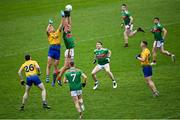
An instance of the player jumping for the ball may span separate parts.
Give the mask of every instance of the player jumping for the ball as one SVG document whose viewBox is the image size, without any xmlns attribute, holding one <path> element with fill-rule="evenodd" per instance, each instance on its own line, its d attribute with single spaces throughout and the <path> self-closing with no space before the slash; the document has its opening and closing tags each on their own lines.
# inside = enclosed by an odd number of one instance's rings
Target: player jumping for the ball
<svg viewBox="0 0 180 120">
<path fill-rule="evenodd" d="M 143 29 L 139 27 L 138 29 L 133 31 L 133 18 L 130 14 L 129 12 L 126 4 L 122 4 L 121 8 L 122 12 L 121 10 L 121 15 L 123 22 L 121 25 L 122 28 L 124 25 L 124 40 L 125 44 L 124 47 L 128 47 L 128 38 L 135 35 L 137 32 L 144 32 L 144 30 Z"/>
<path fill-rule="evenodd" d="M 58 79 L 58 84 L 61 86 L 62 85 L 61 82 L 62 77 L 64 73 L 69 67 L 69 63 L 72 61 L 74 61 L 74 48 L 75 46 L 74 39 L 71 32 L 71 22 L 70 11 L 64 10 L 66 11 L 62 11 L 61 16 L 62 14 L 63 19 L 62 17 L 63 23 L 62 21 L 63 25 L 63 38 L 66 49 L 65 54 L 65 58 L 64 65 L 59 71 L 60 73 L 57 79 Z"/>
<path fill-rule="evenodd" d="M 22 65 L 19 70 L 18 73 L 20 77 L 20 81 L 22 85 L 25 85 L 25 81 L 23 79 L 22 73 L 23 69 L 25 71 L 26 79 L 26 84 L 25 91 L 22 101 L 22 107 L 21 105 L 20 110 L 24 110 L 24 107 L 29 95 L 30 87 L 31 89 L 32 84 L 36 85 L 42 92 L 42 98 L 43 108 L 49 109 L 51 108 L 47 105 L 46 98 L 46 91 L 44 85 L 41 81 L 39 77 L 39 76 L 41 72 L 40 73 L 40 68 L 37 62 L 33 60 L 32 61 L 30 55 L 26 55 L 25 58 L 26 62 L 23 64 Z"/>
<path fill-rule="evenodd" d="M 93 78 L 95 82 L 95 87 L 94 85 L 93 89 L 96 90 L 99 84 L 99 83 L 96 76 L 97 72 L 98 72 L 103 69 L 107 72 L 109 76 L 112 80 L 113 84 L 113 88 L 117 88 L 117 82 L 115 80 L 114 76 L 110 70 L 110 66 L 109 62 L 110 64 L 111 51 L 107 49 L 102 47 L 102 42 L 97 42 L 96 45 L 96 49 L 94 51 L 95 56 L 94 61 L 93 63 L 95 64 L 97 60 L 98 63 L 93 70 L 92 73 L 91 72 Z"/>
<path fill-rule="evenodd" d="M 75 106 L 80 115 L 80 119 L 82 119 L 83 115 L 83 112 L 85 109 L 83 102 L 82 93 L 82 87 L 85 87 L 87 80 L 87 76 L 80 70 L 76 68 L 75 69 L 74 62 L 70 62 L 70 69 L 66 71 L 65 76 L 63 81 L 66 83 L 69 83 L 70 91 L 71 91 L 71 95 L 73 99 Z M 85 82 L 81 83 L 81 77 L 85 78 L 84 79 L 84 81 Z"/>
<path fill-rule="evenodd" d="M 146 41 L 142 41 L 140 44 L 140 46 L 142 50 L 141 54 L 137 55 L 136 58 L 137 59 L 141 62 L 142 67 L 144 76 L 145 79 L 147 84 L 151 90 L 153 94 L 154 97 L 159 96 L 159 94 L 158 90 L 157 90 L 155 85 L 153 81 L 152 80 L 152 66 L 150 64 L 150 60 L 149 62 L 150 56 L 150 52 L 148 48 L 147 47 L 148 43 Z"/>
<path fill-rule="evenodd" d="M 167 34 L 167 30 L 160 24 L 160 21 L 158 17 L 155 17 L 154 20 L 154 25 L 151 31 L 154 35 L 154 38 L 155 40 L 153 44 L 153 51 L 152 49 L 153 55 L 153 63 L 152 61 L 151 65 L 156 65 L 156 63 L 157 49 L 159 48 L 161 53 L 170 57 L 171 57 L 173 62 L 175 62 L 175 55 L 171 53 L 166 50 L 164 50 L 164 41 Z M 162 34 L 163 32 L 163 36 Z"/>
<path fill-rule="evenodd" d="M 48 40 L 50 45 L 48 54 L 48 58 L 46 72 L 46 82 L 48 83 L 50 80 L 50 76 L 49 78 L 50 73 L 50 69 L 52 65 L 54 65 L 54 69 L 53 76 L 52 86 L 56 85 L 55 84 L 56 78 L 57 78 L 58 66 L 60 59 L 60 52 L 61 44 L 60 46 L 61 42 L 61 33 L 62 25 L 62 21 L 61 21 L 59 26 L 57 30 L 55 32 L 55 29 L 53 25 L 53 19 L 52 21 L 50 18 L 49 23 L 47 27 L 47 32 Z"/>
</svg>

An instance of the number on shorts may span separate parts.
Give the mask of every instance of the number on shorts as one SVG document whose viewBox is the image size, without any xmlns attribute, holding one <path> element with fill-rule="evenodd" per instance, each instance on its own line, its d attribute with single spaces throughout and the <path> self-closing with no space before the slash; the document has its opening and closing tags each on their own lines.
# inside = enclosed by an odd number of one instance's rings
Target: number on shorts
<svg viewBox="0 0 180 120">
<path fill-rule="evenodd" d="M 34 68 L 33 64 L 28 65 L 30 66 L 25 66 L 25 71 L 27 72 L 35 70 L 34 69 Z"/>
<path fill-rule="evenodd" d="M 76 74 L 71 74 L 71 76 L 73 77 L 73 81 L 72 79 L 73 83 L 76 77 Z"/>
</svg>

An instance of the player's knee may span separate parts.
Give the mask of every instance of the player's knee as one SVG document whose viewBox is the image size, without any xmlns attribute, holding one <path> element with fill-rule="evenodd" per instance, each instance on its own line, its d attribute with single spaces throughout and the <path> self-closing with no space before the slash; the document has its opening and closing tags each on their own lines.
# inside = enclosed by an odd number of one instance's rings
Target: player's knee
<svg viewBox="0 0 180 120">
<path fill-rule="evenodd" d="M 111 71 L 109 69 L 105 69 L 105 71 L 109 74 L 111 74 Z"/>
<path fill-rule="evenodd" d="M 163 54 L 167 52 L 165 50 L 161 50 L 161 54 L 162 52 Z"/>
<path fill-rule="evenodd" d="M 91 74 L 93 77 L 95 74 L 95 72 L 92 71 Z"/>
<path fill-rule="evenodd" d="M 52 65 L 51 61 L 50 63 L 49 61 L 47 64 L 47 67 L 51 67 Z"/>
</svg>

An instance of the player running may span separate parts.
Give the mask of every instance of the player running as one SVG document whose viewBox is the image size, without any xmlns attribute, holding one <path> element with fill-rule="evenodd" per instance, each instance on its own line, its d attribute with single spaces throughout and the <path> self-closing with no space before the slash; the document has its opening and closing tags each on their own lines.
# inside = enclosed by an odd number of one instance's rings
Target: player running
<svg viewBox="0 0 180 120">
<path fill-rule="evenodd" d="M 151 66 L 149 61 L 150 57 L 150 52 L 148 48 L 147 47 L 148 43 L 146 41 L 142 41 L 140 44 L 140 46 L 142 50 L 141 54 L 137 55 L 136 58 L 137 59 L 141 62 L 142 67 L 144 76 L 145 79 L 147 84 L 151 90 L 153 94 L 154 97 L 159 96 L 159 94 L 158 90 L 157 90 L 155 85 L 153 81 L 152 80 L 152 66 Z"/>
<path fill-rule="evenodd" d="M 82 119 L 83 115 L 83 112 L 85 109 L 83 102 L 82 93 L 82 87 L 85 87 L 86 85 L 87 80 L 87 76 L 80 70 L 76 68 L 75 69 L 74 62 L 70 62 L 70 69 L 66 71 L 64 79 L 64 82 L 67 83 L 68 81 L 70 89 L 72 98 L 73 98 L 74 103 L 76 108 L 80 115 L 80 119 Z M 84 79 L 84 83 L 81 83 L 81 77 L 85 78 Z"/>
<path fill-rule="evenodd" d="M 124 47 L 128 47 L 128 38 L 135 35 L 137 32 L 144 32 L 144 30 L 143 29 L 139 27 L 138 29 L 133 31 L 133 18 L 129 12 L 126 4 L 122 4 L 121 11 L 122 9 L 121 14 L 121 15 L 123 22 L 121 25 L 122 28 L 124 25 L 124 40 L 125 44 Z"/>
<path fill-rule="evenodd" d="M 153 44 L 153 51 L 152 49 L 153 55 L 153 63 L 152 61 L 151 65 L 156 65 L 156 63 L 157 49 L 159 48 L 161 53 L 170 57 L 171 57 L 173 62 L 175 62 L 175 55 L 165 50 L 164 49 L 164 41 L 167 34 L 167 30 L 160 24 L 160 21 L 158 17 L 155 17 L 154 20 L 154 25 L 151 31 L 154 35 L 154 38 L 155 40 Z M 163 32 L 163 36 L 162 34 Z"/>
<path fill-rule="evenodd" d="M 71 22 L 70 11 L 66 11 L 65 9 L 65 11 L 61 13 L 61 14 L 63 18 L 63 38 L 66 49 L 64 55 L 65 53 L 65 58 L 64 65 L 59 71 L 60 73 L 58 77 L 58 83 L 61 87 L 62 83 L 61 85 L 61 79 L 64 73 L 69 67 L 69 63 L 72 61 L 74 61 L 74 48 L 75 46 L 74 39 L 71 32 Z"/>
<path fill-rule="evenodd" d="M 29 95 L 30 87 L 31 89 L 32 84 L 36 85 L 42 92 L 42 98 L 43 108 L 47 109 L 51 109 L 50 108 L 47 104 L 46 99 L 46 91 L 44 86 L 42 82 L 41 82 L 39 77 L 37 77 L 41 74 L 39 65 L 38 64 L 36 61 L 32 60 L 31 59 L 30 55 L 26 55 L 25 57 L 25 61 L 26 60 L 24 64 L 23 63 L 18 72 L 18 73 L 20 77 L 20 79 L 21 85 L 25 85 L 25 81 L 23 79 L 22 73 L 23 69 L 25 71 L 26 79 L 26 84 L 25 91 L 22 101 L 22 107 L 21 105 L 20 110 L 24 110 L 24 107 Z"/>
<path fill-rule="evenodd" d="M 109 76 L 112 80 L 113 84 L 113 88 L 117 88 L 117 82 L 115 80 L 114 76 L 110 70 L 110 67 L 109 62 L 110 64 L 111 51 L 106 48 L 103 48 L 102 44 L 103 43 L 98 41 L 96 44 L 96 49 L 94 51 L 95 56 L 94 61 L 93 63 L 95 64 L 98 60 L 98 63 L 93 70 L 91 74 L 92 74 L 92 76 L 95 82 L 95 87 L 94 85 L 93 89 L 96 90 L 99 84 L 98 79 L 97 81 L 96 73 L 99 72 L 99 71 L 104 69 L 108 74 Z"/>
<path fill-rule="evenodd" d="M 60 52 L 61 44 L 60 46 L 61 42 L 61 34 L 62 24 L 62 20 L 57 30 L 55 32 L 55 29 L 53 25 L 53 22 L 50 18 L 49 23 L 47 28 L 47 32 L 48 40 L 50 45 L 48 55 L 48 59 L 46 71 L 46 82 L 48 83 L 50 80 L 50 76 L 49 78 L 50 73 L 50 69 L 53 64 L 54 68 L 53 77 L 52 86 L 56 85 L 55 84 L 56 78 L 57 78 L 58 66 L 60 59 Z"/>
</svg>

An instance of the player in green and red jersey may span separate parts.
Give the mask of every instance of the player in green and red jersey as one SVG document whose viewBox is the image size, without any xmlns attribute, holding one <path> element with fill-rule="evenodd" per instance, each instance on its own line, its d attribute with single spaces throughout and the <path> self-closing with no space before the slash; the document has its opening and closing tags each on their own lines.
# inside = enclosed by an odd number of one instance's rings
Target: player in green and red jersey
<svg viewBox="0 0 180 120">
<path fill-rule="evenodd" d="M 70 62 L 70 68 L 66 71 L 64 79 L 64 82 L 67 83 L 68 81 L 69 85 L 69 86 L 71 94 L 72 97 L 76 108 L 80 115 L 80 120 L 83 116 L 83 112 L 85 109 L 83 102 L 82 93 L 82 87 L 85 87 L 86 85 L 87 80 L 87 76 L 80 70 L 76 68 L 75 69 L 74 62 Z M 84 79 L 84 81 L 85 82 L 81 83 L 81 77 L 85 78 Z"/>
<path fill-rule="evenodd" d="M 71 22 L 70 11 L 64 11 L 62 12 L 61 13 L 61 14 L 63 18 L 63 38 L 66 49 L 65 54 L 65 58 L 64 65 L 59 71 L 60 75 L 59 73 L 58 79 L 58 83 L 61 87 L 62 83 L 61 85 L 61 79 L 64 73 L 69 67 L 69 63 L 72 61 L 74 61 L 74 48 L 75 46 L 74 39 L 71 32 L 71 24 L 72 24 Z"/>
<path fill-rule="evenodd" d="M 144 30 L 143 29 L 139 27 L 138 29 L 133 31 L 133 18 L 129 12 L 126 4 L 122 4 L 121 11 L 122 9 L 121 14 L 121 15 L 123 22 L 121 25 L 122 28 L 124 25 L 124 39 L 125 43 L 124 47 L 128 47 L 128 38 L 135 35 L 137 32 L 144 32 Z"/>
<path fill-rule="evenodd" d="M 114 77 L 111 71 L 110 72 L 110 67 L 109 62 L 110 64 L 111 51 L 107 49 L 102 47 L 102 42 L 97 42 L 96 45 L 96 49 L 94 51 L 95 56 L 93 64 L 94 63 L 95 64 L 97 60 L 98 62 L 98 63 L 93 70 L 92 73 L 91 72 L 93 78 L 95 82 L 95 87 L 94 85 L 93 89 L 96 90 L 99 84 L 98 79 L 97 81 L 96 73 L 103 69 L 106 71 L 112 80 L 113 84 L 113 88 L 117 88 L 117 82 L 116 82 Z"/>
<path fill-rule="evenodd" d="M 154 35 L 154 39 L 153 48 L 152 53 L 153 51 L 153 63 L 152 61 L 151 65 L 156 65 L 156 59 L 157 49 L 159 48 L 161 53 L 171 57 L 173 62 L 175 62 L 175 55 L 171 53 L 166 50 L 164 50 L 164 41 L 167 34 L 167 30 L 160 24 L 160 21 L 158 17 L 155 17 L 154 20 L 154 25 L 151 31 Z M 163 36 L 162 34 L 163 32 Z"/>
</svg>

